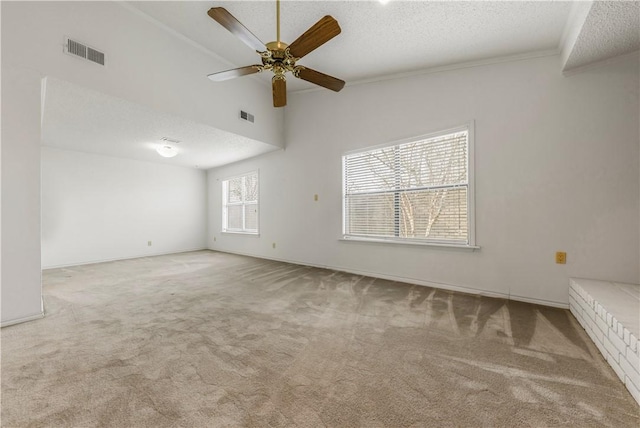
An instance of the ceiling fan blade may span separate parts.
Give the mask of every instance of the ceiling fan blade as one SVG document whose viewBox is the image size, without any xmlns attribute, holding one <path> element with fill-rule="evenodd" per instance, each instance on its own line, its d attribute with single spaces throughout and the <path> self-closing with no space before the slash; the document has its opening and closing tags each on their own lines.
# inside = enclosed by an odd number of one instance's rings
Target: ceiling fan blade
<svg viewBox="0 0 640 428">
<path fill-rule="evenodd" d="M 224 8 L 220 7 L 215 7 L 208 10 L 208 15 L 250 47 L 259 52 L 267 51 L 267 49 L 263 42 L 261 41 L 231 14 Z"/>
<path fill-rule="evenodd" d="M 213 81 L 222 81 L 231 79 L 260 72 L 264 68 L 259 65 L 250 65 L 252 66 L 247 66 L 215 73 L 206 76 Z"/>
<path fill-rule="evenodd" d="M 322 18 L 315 24 L 293 42 L 289 46 L 289 51 L 292 56 L 296 58 L 301 58 L 341 33 L 341 29 L 337 21 L 332 17 L 328 15 Z"/>
<path fill-rule="evenodd" d="M 297 77 L 304 80 L 326 88 L 336 92 L 338 92 L 344 87 L 345 83 L 344 81 L 309 68 L 301 67 L 296 70 L 297 71 L 293 74 Z"/>
<path fill-rule="evenodd" d="M 274 107 L 282 107 L 286 105 L 286 81 L 284 77 L 274 76 L 272 79 L 272 83 L 273 103 Z"/>
</svg>

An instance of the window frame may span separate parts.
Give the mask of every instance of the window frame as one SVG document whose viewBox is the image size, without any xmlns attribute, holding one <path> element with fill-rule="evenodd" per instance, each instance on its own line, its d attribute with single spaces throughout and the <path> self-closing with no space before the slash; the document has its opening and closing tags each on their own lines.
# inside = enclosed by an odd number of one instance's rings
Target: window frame
<svg viewBox="0 0 640 428">
<path fill-rule="evenodd" d="M 341 241 L 349 241 L 379 243 L 388 243 L 396 245 L 447 247 L 475 250 L 481 248 L 476 244 L 475 215 L 475 170 L 474 166 L 475 150 L 475 122 L 471 120 L 461 125 L 440 129 L 416 136 L 368 147 L 343 152 L 342 159 L 342 230 Z M 468 243 L 460 243 L 446 240 L 392 237 L 371 237 L 347 234 L 347 223 L 346 158 L 351 155 L 355 155 L 417 142 L 462 131 L 467 131 L 467 217 Z"/>
<path fill-rule="evenodd" d="M 260 230 L 260 177 L 259 170 L 248 171 L 248 172 L 227 177 L 221 180 L 222 206 L 222 212 L 221 233 L 232 234 L 259 236 Z M 228 193 L 229 181 L 242 177 L 242 199 L 240 202 L 228 203 Z M 242 229 L 228 228 L 228 206 L 242 206 Z M 246 177 L 255 174 L 257 178 L 257 198 L 255 202 L 252 201 L 248 202 L 245 200 L 246 188 Z M 255 230 L 246 228 L 246 207 L 254 205 L 258 207 L 256 215 L 256 224 L 257 228 Z"/>
</svg>

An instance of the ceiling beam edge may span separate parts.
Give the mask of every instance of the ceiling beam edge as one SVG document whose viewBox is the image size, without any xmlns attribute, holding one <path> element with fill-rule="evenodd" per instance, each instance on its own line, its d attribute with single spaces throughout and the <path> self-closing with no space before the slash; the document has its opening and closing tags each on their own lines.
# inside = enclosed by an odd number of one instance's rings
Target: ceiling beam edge
<svg viewBox="0 0 640 428">
<path fill-rule="evenodd" d="M 566 66 L 571 55 L 582 32 L 583 27 L 595 2 L 591 1 L 578 1 L 573 3 L 571 10 L 564 29 L 559 48 L 561 53 L 561 66 L 563 72 L 567 71 Z"/>
</svg>

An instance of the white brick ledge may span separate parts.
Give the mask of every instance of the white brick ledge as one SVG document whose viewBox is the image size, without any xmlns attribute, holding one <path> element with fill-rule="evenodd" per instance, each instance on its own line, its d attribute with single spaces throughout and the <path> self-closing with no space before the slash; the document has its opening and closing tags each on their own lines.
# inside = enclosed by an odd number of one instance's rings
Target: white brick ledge
<svg viewBox="0 0 640 428">
<path fill-rule="evenodd" d="M 640 345 L 638 341 L 640 326 L 640 285 L 572 278 L 570 282 L 569 295 L 569 309 L 585 330 L 616 374 L 625 385 L 635 400 L 640 404 Z"/>
</svg>

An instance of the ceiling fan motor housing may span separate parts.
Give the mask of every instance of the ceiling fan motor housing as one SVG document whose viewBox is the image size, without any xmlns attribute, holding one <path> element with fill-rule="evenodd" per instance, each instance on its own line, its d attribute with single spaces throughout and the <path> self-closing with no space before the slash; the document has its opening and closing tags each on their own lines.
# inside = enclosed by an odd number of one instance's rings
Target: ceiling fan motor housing
<svg viewBox="0 0 640 428">
<path fill-rule="evenodd" d="M 260 53 L 262 58 L 263 70 L 272 70 L 277 75 L 283 75 L 287 72 L 295 72 L 297 58 L 293 57 L 288 50 L 288 45 L 283 42 L 270 42 L 266 44 L 267 51 Z"/>
</svg>

